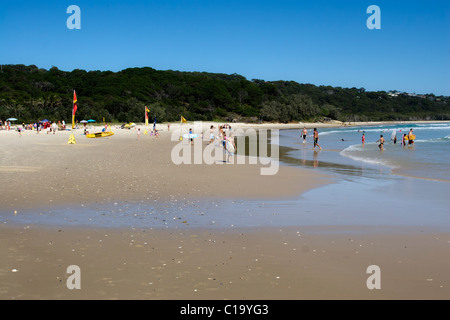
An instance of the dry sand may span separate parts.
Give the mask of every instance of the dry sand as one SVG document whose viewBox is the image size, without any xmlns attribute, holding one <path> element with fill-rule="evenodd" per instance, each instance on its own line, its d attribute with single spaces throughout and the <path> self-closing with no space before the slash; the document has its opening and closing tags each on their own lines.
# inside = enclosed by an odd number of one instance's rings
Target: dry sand
<svg viewBox="0 0 450 320">
<path fill-rule="evenodd" d="M 393 228 L 388 232 L 375 232 L 369 227 L 309 227 L 229 229 L 197 229 L 107 228 L 51 227 L 2 223 L 0 230 L 0 299 L 446 299 L 450 298 L 450 261 L 449 257 L 450 235 L 422 229 Z M 312 187 L 318 187 L 328 182 L 328 177 L 306 169 L 281 166 L 277 176 L 260 176 L 260 165 L 174 165 L 170 159 L 170 152 L 175 144 L 161 125 L 160 138 L 142 134 L 138 141 L 136 131 L 114 129 L 116 134 L 111 138 L 88 139 L 75 131 L 76 145 L 67 145 L 70 131 L 53 134 L 27 132 L 20 138 L 17 132 L 0 132 L 1 153 L 0 160 L 0 211 L 3 216 L 20 214 L 20 210 L 69 203 L 107 203 L 123 200 L 165 201 L 170 197 L 189 197 L 206 200 L 212 197 L 239 198 L 272 198 L 297 196 Z M 81 290 L 69 290 L 66 285 L 68 265 L 78 265 L 81 270 Z M 377 264 L 381 269 L 381 290 L 368 290 L 366 268 Z"/>
</svg>

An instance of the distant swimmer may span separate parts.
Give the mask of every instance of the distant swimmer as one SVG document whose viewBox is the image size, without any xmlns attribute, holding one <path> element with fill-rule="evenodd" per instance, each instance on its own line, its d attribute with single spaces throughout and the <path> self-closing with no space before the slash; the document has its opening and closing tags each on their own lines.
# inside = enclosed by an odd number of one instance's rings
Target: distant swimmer
<svg viewBox="0 0 450 320">
<path fill-rule="evenodd" d="M 314 128 L 314 146 L 313 148 L 314 150 L 317 145 L 321 151 L 322 150 L 321 146 L 318 144 L 319 138 L 317 128 Z"/>
<path fill-rule="evenodd" d="M 380 149 L 381 150 L 385 151 L 384 150 L 384 146 L 385 138 L 384 140 L 383 135 L 380 135 L 380 139 L 376 141 L 379 142 L 380 142 L 378 146 Z"/>
<path fill-rule="evenodd" d="M 363 133 L 362 136 L 362 144 L 364 147 L 365 143 L 365 133 Z"/>
<path fill-rule="evenodd" d="M 306 143 L 307 131 L 306 127 L 304 127 L 302 131 L 303 141 L 303 143 Z"/>
</svg>

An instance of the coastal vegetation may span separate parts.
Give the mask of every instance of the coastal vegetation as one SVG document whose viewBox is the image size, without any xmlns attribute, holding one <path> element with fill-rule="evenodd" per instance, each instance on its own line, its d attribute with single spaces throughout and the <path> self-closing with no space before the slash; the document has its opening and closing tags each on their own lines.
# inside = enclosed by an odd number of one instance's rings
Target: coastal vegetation
<svg viewBox="0 0 450 320">
<path fill-rule="evenodd" d="M 395 91 L 367 91 L 363 88 L 346 88 L 298 83 L 294 81 L 267 81 L 259 79 L 249 80 L 239 74 L 223 74 L 200 72 L 161 71 L 149 67 L 137 68 L 129 68 L 118 72 L 106 71 L 88 71 L 77 69 L 69 72 L 53 67 L 48 70 L 32 65 L 2 65 L 0 72 L 0 119 L 15 117 L 20 122 L 33 122 L 45 118 L 53 120 L 71 120 L 73 92 L 75 89 L 78 98 L 77 119 L 93 119 L 111 122 L 143 122 L 145 106 L 150 110 L 149 117 L 151 122 L 156 117 L 158 122 L 179 121 L 181 115 L 190 120 L 220 121 L 271 122 L 325 121 L 330 120 L 350 121 L 429 120 L 450 120 L 450 98 L 446 96 L 437 96 L 431 93 L 425 94 L 414 94 Z"/>
</svg>

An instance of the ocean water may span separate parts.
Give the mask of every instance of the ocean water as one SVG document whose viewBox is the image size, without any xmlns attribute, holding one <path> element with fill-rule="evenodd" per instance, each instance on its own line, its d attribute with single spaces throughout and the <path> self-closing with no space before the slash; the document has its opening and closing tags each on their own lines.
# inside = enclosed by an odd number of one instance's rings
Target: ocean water
<svg viewBox="0 0 450 320">
<path fill-rule="evenodd" d="M 300 136 L 300 130 L 281 130 L 280 135 L 280 146 L 287 147 L 281 155 L 281 160 L 287 163 L 299 165 L 311 166 L 346 174 L 351 175 L 378 176 L 382 173 L 387 174 L 395 174 L 425 179 L 450 181 L 450 123 L 427 123 L 425 124 L 412 124 L 347 127 L 319 129 L 319 144 L 323 150 L 313 150 L 313 140 L 312 136 L 313 130 L 308 130 L 308 136 L 305 144 Z M 415 144 L 402 146 L 401 141 L 403 134 L 408 133 L 411 128 L 416 136 Z M 382 134 L 385 139 L 384 151 L 380 151 L 377 141 Z M 363 132 L 366 137 L 365 146 L 362 145 L 361 140 Z M 394 145 L 394 136 L 398 138 Z"/>
</svg>

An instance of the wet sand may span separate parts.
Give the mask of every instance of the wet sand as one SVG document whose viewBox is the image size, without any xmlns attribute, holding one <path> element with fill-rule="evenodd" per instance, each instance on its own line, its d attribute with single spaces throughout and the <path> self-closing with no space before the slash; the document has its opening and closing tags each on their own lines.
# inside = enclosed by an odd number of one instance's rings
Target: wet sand
<svg viewBox="0 0 450 320">
<path fill-rule="evenodd" d="M 422 230 L 398 229 L 383 233 L 372 233 L 370 228 L 320 227 L 299 227 L 259 229 L 221 230 L 190 229 L 182 230 L 121 229 L 38 228 L 33 226 L 12 227 L 1 226 L 0 248 L 2 259 L 0 270 L 0 298 L 5 299 L 141 299 L 188 300 L 205 299 L 260 300 L 340 299 L 446 299 L 450 297 L 449 253 L 450 236 Z M 69 265 L 79 265 L 81 288 L 69 290 L 66 283 L 71 274 L 66 271 Z M 380 289 L 368 289 L 366 282 L 370 275 L 366 269 L 373 264 L 380 267 Z"/>
<path fill-rule="evenodd" d="M 297 197 L 304 192 L 328 184 L 330 178 L 316 171 L 282 166 L 276 176 L 260 176 L 260 165 L 232 165 L 228 164 L 175 166 L 170 159 L 170 152 L 175 143 L 163 130 L 160 138 L 142 134 L 138 141 L 136 131 L 115 129 L 116 135 L 110 138 L 88 139 L 75 131 L 76 145 L 68 145 L 69 131 L 52 134 L 27 132 L 20 139 L 17 132 L 0 132 L 0 139 L 4 147 L 0 159 L 0 215 L 2 219 L 0 229 L 0 299 L 289 299 L 448 299 L 450 295 L 450 255 L 450 234 L 416 226 L 387 228 L 383 231 L 367 226 L 303 226 L 248 228 L 191 228 L 182 224 L 178 229 L 127 227 L 115 228 L 48 226 L 7 222 L 10 216 L 20 217 L 21 211 L 72 204 L 111 204 L 124 201 L 164 202 L 173 199 L 271 199 Z M 370 265 L 378 265 L 381 271 L 381 289 L 368 290 L 366 283 L 369 276 L 366 271 Z M 81 268 L 81 289 L 68 290 L 66 284 L 70 264 Z"/>
</svg>

